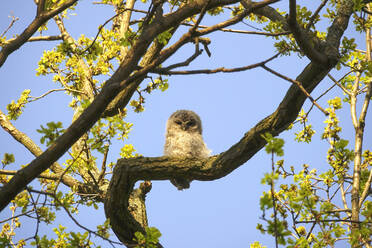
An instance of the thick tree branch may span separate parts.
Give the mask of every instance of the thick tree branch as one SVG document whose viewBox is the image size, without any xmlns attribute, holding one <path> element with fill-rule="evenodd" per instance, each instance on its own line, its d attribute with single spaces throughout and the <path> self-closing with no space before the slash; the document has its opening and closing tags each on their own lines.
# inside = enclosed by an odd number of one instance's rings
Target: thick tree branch
<svg viewBox="0 0 372 248">
<path fill-rule="evenodd" d="M 53 17 L 60 13 L 77 2 L 79 0 L 66 0 L 62 5 L 55 9 L 45 12 L 39 13 L 39 6 L 38 9 L 38 14 L 28 27 L 18 36 L 14 40 L 3 46 L 0 52 L 0 67 L 3 65 L 9 55 L 16 50 L 20 48 L 23 44 L 27 42 L 32 35 L 47 21 Z M 39 2 L 44 2 L 43 0 Z"/>
<path fill-rule="evenodd" d="M 143 231 L 143 227 L 133 218 L 128 210 L 128 198 L 137 180 L 166 180 L 178 177 L 183 177 L 193 180 L 202 180 L 204 181 L 213 180 L 224 177 L 247 161 L 265 145 L 265 140 L 260 136 L 267 132 L 276 136 L 287 128 L 297 117 L 306 97 L 297 85 L 292 85 L 275 112 L 261 121 L 254 127 L 244 135 L 242 139 L 228 150 L 218 155 L 205 160 L 187 159 L 179 160 L 165 157 L 153 158 L 145 158 L 125 159 L 119 160 L 114 170 L 113 176 L 107 194 L 105 205 L 105 210 L 107 218 L 109 218 L 113 229 L 121 241 L 126 243 L 130 243 L 136 231 Z M 331 68 L 327 68 L 311 63 L 305 69 L 297 78 L 296 81 L 301 81 L 308 92 L 311 92 L 327 74 Z"/>
<path fill-rule="evenodd" d="M 329 28 L 326 39 L 326 42 L 324 47 L 324 51 L 327 56 L 329 61 L 332 65 L 336 65 L 338 61 L 340 56 L 338 51 L 340 44 L 341 38 L 343 35 L 345 30 L 347 29 L 350 17 L 353 12 L 354 1 L 350 0 L 342 0 L 339 4 L 339 8 L 337 11 L 336 17 Z"/>
</svg>

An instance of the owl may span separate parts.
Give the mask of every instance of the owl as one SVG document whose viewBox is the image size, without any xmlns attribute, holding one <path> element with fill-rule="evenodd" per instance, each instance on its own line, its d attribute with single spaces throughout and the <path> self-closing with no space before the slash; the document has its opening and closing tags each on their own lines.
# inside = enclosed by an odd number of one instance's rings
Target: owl
<svg viewBox="0 0 372 248">
<path fill-rule="evenodd" d="M 202 135 L 202 126 L 200 118 L 195 112 L 188 110 L 178 110 L 171 115 L 168 120 L 166 126 L 166 130 L 164 150 L 164 155 L 166 156 L 178 158 L 207 158 L 210 154 L 211 151 L 209 150 L 203 140 Z M 171 183 L 179 189 L 177 190 L 182 190 L 190 187 L 190 183 L 191 181 L 186 178 L 176 178 L 171 180 Z"/>
</svg>

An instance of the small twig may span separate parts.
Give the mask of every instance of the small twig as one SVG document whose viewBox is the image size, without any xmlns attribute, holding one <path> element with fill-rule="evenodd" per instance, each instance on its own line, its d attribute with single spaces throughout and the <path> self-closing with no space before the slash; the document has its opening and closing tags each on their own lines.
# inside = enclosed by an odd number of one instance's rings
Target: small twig
<svg viewBox="0 0 372 248">
<path fill-rule="evenodd" d="M 37 209 L 37 201 L 36 203 L 33 197 L 33 196 L 30 191 L 26 189 L 27 190 L 29 195 L 30 195 L 30 198 L 34 207 L 34 211 L 36 215 L 36 228 L 34 236 L 35 241 L 38 247 L 39 245 L 39 243 L 37 238 L 36 238 L 38 235 L 39 227 L 41 220 L 40 222 L 40 217 L 38 212 Z M 39 200 L 39 197 L 38 198 Z"/>
<path fill-rule="evenodd" d="M 40 99 L 46 96 L 51 93 L 61 91 L 68 91 L 82 94 L 86 94 L 83 92 L 78 90 L 67 88 L 63 88 L 59 89 L 53 89 L 48 91 L 40 96 L 36 97 L 28 97 L 31 98 L 28 102 L 32 102 Z"/>
<path fill-rule="evenodd" d="M 316 18 L 321 10 L 326 4 L 329 1 L 327 0 L 323 0 L 323 1 L 316 10 L 310 18 L 308 25 L 306 29 L 306 31 L 309 31 L 312 25 L 313 27 L 315 19 Z"/>
<path fill-rule="evenodd" d="M 290 34 L 292 32 L 286 31 L 287 32 L 272 33 L 264 32 L 250 31 L 242 30 L 230 29 L 222 28 L 218 30 L 216 31 L 218 31 L 234 33 L 245 34 L 253 34 L 257 35 L 272 36 L 277 36 Z M 182 23 L 181 25 L 188 26 L 193 26 L 193 24 L 186 23 Z M 198 26 L 201 28 L 209 28 L 209 26 L 201 25 Z"/>
<path fill-rule="evenodd" d="M 190 30 L 189 32 L 192 33 L 194 33 L 198 27 L 206 12 L 208 4 L 209 4 L 210 0 L 207 0 L 202 8 L 202 9 L 197 20 L 195 24 Z"/>
<path fill-rule="evenodd" d="M 19 18 L 14 16 L 8 16 L 12 18 L 12 19 L 9 25 L 6 29 L 0 36 L 1 37 L 3 37 L 11 28 L 14 24 L 15 22 L 19 20 Z"/>
<path fill-rule="evenodd" d="M 252 25 L 247 23 L 243 20 L 242 19 L 242 23 L 249 27 L 259 31 L 261 31 L 263 30 Z"/>
<path fill-rule="evenodd" d="M 33 210 L 29 210 L 25 212 L 17 215 L 15 215 L 11 217 L 0 221 L 0 224 L 4 223 L 11 220 L 15 218 L 19 218 L 20 217 L 28 214 L 33 212 Z"/>
<path fill-rule="evenodd" d="M 291 79 L 269 68 L 265 65 L 261 65 L 262 68 L 279 77 L 285 80 L 297 85 L 299 88 L 309 99 L 317 108 L 327 116 L 330 114 L 322 108 L 312 97 L 302 85 L 299 81 Z"/>
<path fill-rule="evenodd" d="M 103 178 L 105 174 L 106 170 L 106 166 L 107 158 L 109 150 L 109 145 L 105 145 L 105 149 L 102 163 L 101 169 L 101 173 L 99 175 L 97 181 L 99 185 L 100 182 Z"/>
<path fill-rule="evenodd" d="M 351 95 L 351 92 L 350 92 L 343 86 L 339 83 L 340 80 L 338 81 L 329 73 L 327 74 L 330 79 L 339 87 L 343 90 L 343 92 L 349 96 Z M 349 73 L 344 76 L 341 80 L 346 76 L 347 75 L 351 73 L 352 71 L 349 72 Z"/>
<path fill-rule="evenodd" d="M 180 75 L 201 74 L 212 74 L 221 72 L 226 73 L 238 72 L 248 70 L 259 67 L 265 64 L 278 57 L 281 53 L 279 52 L 273 56 L 268 59 L 261 62 L 246 66 L 242 67 L 230 68 L 231 69 L 222 67 L 214 69 L 202 69 L 198 70 L 178 71 L 169 71 L 163 69 L 165 68 L 158 68 L 150 70 L 151 72 L 164 75 Z"/>
<path fill-rule="evenodd" d="M 78 155 L 77 157 L 74 157 L 70 154 L 74 159 L 69 166 L 68 165 L 58 178 L 58 180 L 54 189 L 54 194 L 56 194 L 58 188 L 64 176 L 72 166 L 77 160 L 81 154 L 82 152 L 82 150 L 81 150 Z"/>
<path fill-rule="evenodd" d="M 110 22 L 115 18 L 120 15 L 126 11 L 131 11 L 136 12 L 143 13 L 143 11 L 139 11 L 135 9 L 130 8 L 126 8 L 124 9 L 113 16 L 106 21 L 105 21 L 103 25 L 100 25 L 97 33 L 91 44 L 85 49 L 79 53 L 81 54 L 85 53 L 87 51 L 93 46 L 97 39 L 104 26 L 108 24 Z M 145 13 L 147 13 L 146 11 Z"/>
<path fill-rule="evenodd" d="M 318 222 L 314 222 L 311 227 L 306 237 L 306 240 L 308 240 L 310 236 L 311 235 L 313 230 L 317 223 Z"/>
<path fill-rule="evenodd" d="M 274 223 L 275 243 L 275 247 L 278 248 L 278 238 L 277 221 L 278 223 L 277 217 L 278 219 L 277 214 L 276 201 L 274 183 L 274 179 L 275 168 L 274 157 L 274 153 L 273 151 L 271 155 L 272 177 L 270 183 L 270 187 L 272 200 L 274 216 Z"/>
<path fill-rule="evenodd" d="M 359 207 L 361 210 L 362 205 L 364 201 L 367 197 L 369 193 L 372 181 L 372 170 L 371 168 L 369 176 L 366 183 L 365 184 L 364 189 L 359 200 Z"/>
<path fill-rule="evenodd" d="M 199 45 L 197 44 L 195 44 L 195 50 L 194 54 L 187 59 L 183 62 L 177 63 L 161 69 L 165 71 L 169 71 L 170 70 L 178 67 L 182 67 L 187 66 L 201 54 L 202 54 L 202 50 L 199 49 Z"/>
<path fill-rule="evenodd" d="M 348 209 L 346 198 L 345 195 L 346 197 L 346 193 L 347 189 L 345 192 L 344 186 L 344 182 L 341 182 L 340 186 L 341 196 L 342 201 L 345 209 Z"/>
<path fill-rule="evenodd" d="M 65 206 L 57 197 L 55 194 L 47 192 L 36 190 L 29 187 L 27 187 L 27 190 L 31 192 L 40 194 L 44 194 L 53 198 L 55 202 L 59 204 L 65 211 L 67 214 L 76 225 L 82 229 L 90 233 L 92 233 L 98 237 L 99 237 L 107 241 L 114 247 L 113 244 L 116 244 L 121 245 L 123 244 L 115 241 L 113 241 L 86 227 L 81 224 L 74 218 L 70 212 Z"/>
<path fill-rule="evenodd" d="M 316 102 L 325 95 L 337 85 L 335 84 L 332 85 L 332 86 L 328 88 L 328 89 L 315 99 Z M 308 118 L 309 115 L 315 105 L 312 103 L 311 107 L 309 109 L 306 113 L 305 117 L 303 118 Z M 299 119 L 297 120 L 294 122 L 293 122 L 294 124 L 300 121 Z M 321 179 L 320 181 L 322 181 Z M 305 126 L 305 123 L 304 124 Z"/>
<path fill-rule="evenodd" d="M 372 222 L 366 221 L 368 222 L 364 221 L 354 221 L 350 220 L 334 219 L 330 219 L 328 220 L 318 220 L 302 221 L 296 221 L 296 224 L 298 224 L 312 223 L 316 222 L 314 223 L 321 222 L 325 223 L 328 222 L 339 222 L 356 223 L 372 223 Z"/>
</svg>

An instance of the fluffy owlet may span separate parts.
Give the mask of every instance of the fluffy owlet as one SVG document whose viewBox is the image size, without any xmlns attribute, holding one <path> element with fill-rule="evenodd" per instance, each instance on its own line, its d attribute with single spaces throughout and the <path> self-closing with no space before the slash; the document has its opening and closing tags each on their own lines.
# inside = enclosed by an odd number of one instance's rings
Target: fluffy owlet
<svg viewBox="0 0 372 248">
<path fill-rule="evenodd" d="M 200 118 L 197 114 L 192 111 L 186 110 L 178 110 L 171 115 L 168 120 L 166 126 L 166 137 L 164 149 L 164 154 L 165 156 L 181 158 L 189 157 L 201 158 L 205 158 L 209 156 L 211 151 L 207 147 L 203 140 L 202 135 L 202 126 Z M 176 178 L 171 180 L 172 184 L 176 186 L 180 190 L 184 189 L 189 188 L 191 181 L 186 178 Z"/>
</svg>

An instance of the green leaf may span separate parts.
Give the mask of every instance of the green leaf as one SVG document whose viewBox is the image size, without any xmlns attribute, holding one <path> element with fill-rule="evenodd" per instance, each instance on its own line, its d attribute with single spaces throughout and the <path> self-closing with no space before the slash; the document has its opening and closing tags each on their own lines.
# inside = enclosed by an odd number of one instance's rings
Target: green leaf
<svg viewBox="0 0 372 248">
<path fill-rule="evenodd" d="M 3 166 L 10 164 L 15 162 L 15 159 L 13 154 L 5 153 L 3 158 L 2 161 L 1 160 Z"/>
<path fill-rule="evenodd" d="M 265 151 L 269 154 L 273 153 L 277 155 L 278 156 L 283 156 L 284 154 L 283 145 L 284 147 L 284 140 L 279 138 L 274 138 L 270 133 L 266 133 L 263 135 L 260 136 L 265 139 L 267 143 L 265 147 Z"/>
<path fill-rule="evenodd" d="M 7 105 L 8 114 L 8 118 L 12 120 L 14 120 L 18 119 L 20 115 L 21 115 L 26 103 L 28 102 L 29 95 L 31 91 L 32 90 L 26 89 L 21 94 L 20 98 L 19 98 L 16 103 L 13 99 L 10 104 Z"/>
</svg>

